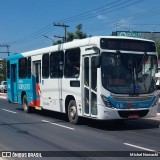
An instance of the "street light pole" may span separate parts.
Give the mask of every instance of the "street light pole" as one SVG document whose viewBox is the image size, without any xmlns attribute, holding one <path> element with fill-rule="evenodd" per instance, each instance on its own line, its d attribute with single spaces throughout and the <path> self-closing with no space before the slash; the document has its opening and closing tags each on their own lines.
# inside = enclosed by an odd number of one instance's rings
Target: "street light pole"
<svg viewBox="0 0 160 160">
<path fill-rule="evenodd" d="M 49 39 L 52 40 L 54 46 L 55 43 L 56 44 L 54 40 L 51 38 L 45 35 L 43 35 L 44 37 Z"/>
</svg>

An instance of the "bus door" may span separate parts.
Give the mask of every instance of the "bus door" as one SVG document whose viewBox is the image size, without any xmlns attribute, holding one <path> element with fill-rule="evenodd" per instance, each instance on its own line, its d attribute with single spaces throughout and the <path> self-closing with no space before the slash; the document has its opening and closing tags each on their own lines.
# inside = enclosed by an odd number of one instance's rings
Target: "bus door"
<svg viewBox="0 0 160 160">
<path fill-rule="evenodd" d="M 17 94 L 17 64 L 11 64 L 11 92 L 12 102 L 17 102 L 18 99 Z"/>
<path fill-rule="evenodd" d="M 97 115 L 97 69 L 94 64 L 95 64 L 95 56 L 88 55 L 83 57 L 83 81 L 82 85 L 83 89 L 83 98 L 82 96 L 84 114 L 85 116 L 96 117 Z"/>
<path fill-rule="evenodd" d="M 34 76 L 33 81 L 32 85 L 33 83 L 33 92 L 34 106 L 40 106 L 40 102 L 41 88 L 41 60 L 37 60 L 39 61 L 33 61 L 33 74 Z"/>
</svg>

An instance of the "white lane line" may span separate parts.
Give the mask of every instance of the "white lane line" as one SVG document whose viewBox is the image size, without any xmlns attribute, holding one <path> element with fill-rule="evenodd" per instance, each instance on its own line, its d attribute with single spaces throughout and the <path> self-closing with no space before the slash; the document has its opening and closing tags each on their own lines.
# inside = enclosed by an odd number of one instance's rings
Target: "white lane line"
<svg viewBox="0 0 160 160">
<path fill-rule="evenodd" d="M 11 111 L 6 109 L 2 109 L 2 110 L 12 113 L 16 114 L 18 112 Z"/>
<path fill-rule="evenodd" d="M 71 130 L 75 130 L 75 128 L 73 128 L 62 125 L 55 123 L 49 122 L 51 121 L 41 120 L 44 122 L 48 123 L 61 127 L 66 128 Z"/>
<path fill-rule="evenodd" d="M 123 144 L 136 148 L 148 151 L 155 152 L 157 151 L 150 149 L 142 147 L 135 145 L 127 143 L 123 143 Z"/>
</svg>

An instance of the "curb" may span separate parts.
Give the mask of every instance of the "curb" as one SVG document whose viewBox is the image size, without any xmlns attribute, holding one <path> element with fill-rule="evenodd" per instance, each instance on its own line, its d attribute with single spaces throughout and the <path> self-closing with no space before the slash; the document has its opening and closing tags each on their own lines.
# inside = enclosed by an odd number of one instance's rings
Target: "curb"
<svg viewBox="0 0 160 160">
<path fill-rule="evenodd" d="M 0 93 L 0 99 L 7 99 L 8 98 L 7 93 Z"/>
<path fill-rule="evenodd" d="M 146 119 L 151 120 L 160 121 L 160 112 L 159 114 L 158 112 L 156 117 L 151 117 Z"/>
</svg>

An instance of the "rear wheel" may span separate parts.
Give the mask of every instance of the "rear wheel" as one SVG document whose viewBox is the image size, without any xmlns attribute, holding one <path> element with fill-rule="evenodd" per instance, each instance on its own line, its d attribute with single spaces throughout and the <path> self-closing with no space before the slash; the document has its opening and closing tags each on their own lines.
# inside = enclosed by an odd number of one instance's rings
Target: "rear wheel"
<svg viewBox="0 0 160 160">
<path fill-rule="evenodd" d="M 77 110 L 77 106 L 75 100 L 71 100 L 69 103 L 68 108 L 68 118 L 70 122 L 70 123 L 74 124 L 78 124 L 79 119 Z"/>
<path fill-rule="evenodd" d="M 29 113 L 30 111 L 30 107 L 28 106 L 27 97 L 25 94 L 23 97 L 23 106 L 24 112 Z"/>
</svg>

